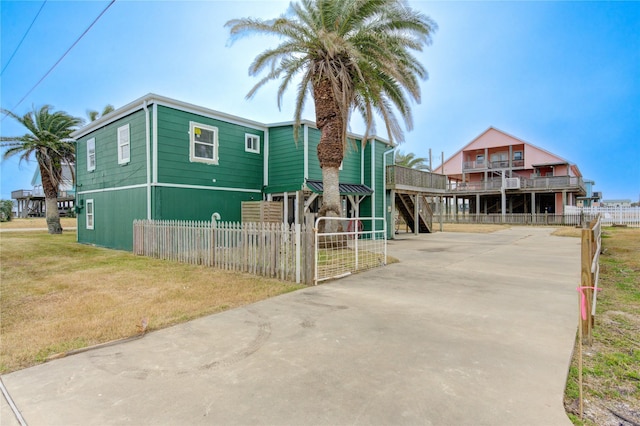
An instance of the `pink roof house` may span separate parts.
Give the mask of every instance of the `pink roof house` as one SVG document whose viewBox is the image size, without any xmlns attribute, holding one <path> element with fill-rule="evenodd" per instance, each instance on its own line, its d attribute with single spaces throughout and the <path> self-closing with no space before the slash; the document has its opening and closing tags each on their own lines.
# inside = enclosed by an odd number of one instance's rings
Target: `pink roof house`
<svg viewBox="0 0 640 426">
<path fill-rule="evenodd" d="M 577 198 L 586 195 L 585 187 L 580 171 L 576 165 L 548 151 L 491 127 L 484 132 L 452 156 L 433 172 L 446 175 L 448 179 L 448 198 L 454 200 L 455 207 L 461 203 L 468 206 L 468 213 L 486 214 L 497 213 L 550 213 L 563 214 L 563 205 L 576 205 Z"/>
</svg>

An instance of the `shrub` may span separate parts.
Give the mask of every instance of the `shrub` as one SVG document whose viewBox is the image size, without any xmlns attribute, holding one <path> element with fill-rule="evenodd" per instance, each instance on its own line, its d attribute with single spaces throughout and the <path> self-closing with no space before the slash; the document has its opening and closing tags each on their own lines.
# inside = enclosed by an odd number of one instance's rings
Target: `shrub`
<svg viewBox="0 0 640 426">
<path fill-rule="evenodd" d="M 0 200 L 0 222 L 6 222 L 11 220 L 12 218 L 12 214 L 13 202 L 10 200 Z"/>
</svg>

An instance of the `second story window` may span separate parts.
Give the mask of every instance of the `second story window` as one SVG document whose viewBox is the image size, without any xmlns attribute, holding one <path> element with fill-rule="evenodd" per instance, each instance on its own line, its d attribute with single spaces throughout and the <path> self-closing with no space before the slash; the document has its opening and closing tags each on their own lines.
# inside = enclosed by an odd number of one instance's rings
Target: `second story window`
<svg viewBox="0 0 640 426">
<path fill-rule="evenodd" d="M 245 134 L 245 151 L 250 152 L 259 153 L 260 151 L 260 137 L 256 135 L 249 134 Z"/>
<path fill-rule="evenodd" d="M 513 154 L 513 160 L 517 160 L 516 161 L 524 159 L 523 158 L 523 152 L 521 151 L 514 151 Z"/>
<path fill-rule="evenodd" d="M 218 164 L 218 130 L 216 127 L 190 122 L 190 161 L 195 162 L 202 162 L 212 164 Z"/>
<path fill-rule="evenodd" d="M 87 140 L 86 144 L 87 154 L 87 171 L 91 171 L 95 170 L 96 166 L 95 145 L 95 138 L 90 138 L 92 139 Z"/>
<path fill-rule="evenodd" d="M 125 164 L 129 163 L 130 159 L 130 137 L 129 124 L 118 128 L 117 132 L 118 146 L 118 164 Z"/>
<path fill-rule="evenodd" d="M 484 161 L 485 159 L 484 154 L 479 154 L 477 155 L 476 156 L 476 165 L 481 166 L 479 165 L 484 165 Z"/>
</svg>

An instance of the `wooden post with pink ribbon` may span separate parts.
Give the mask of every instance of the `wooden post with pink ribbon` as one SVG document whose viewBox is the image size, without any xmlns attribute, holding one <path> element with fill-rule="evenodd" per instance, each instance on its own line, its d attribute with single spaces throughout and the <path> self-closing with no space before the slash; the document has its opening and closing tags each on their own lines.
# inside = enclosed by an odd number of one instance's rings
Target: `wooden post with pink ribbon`
<svg viewBox="0 0 640 426">
<path fill-rule="evenodd" d="M 591 346 L 593 339 L 593 327 L 595 323 L 597 292 L 601 290 L 598 286 L 599 270 L 599 257 L 601 249 L 601 223 L 599 215 L 598 218 L 591 222 L 588 227 L 582 230 L 581 243 L 581 282 L 578 288 L 579 314 L 578 339 L 578 351 L 579 401 L 580 418 L 582 419 L 583 415 L 583 394 L 582 371 L 582 349 L 583 343 Z"/>
</svg>

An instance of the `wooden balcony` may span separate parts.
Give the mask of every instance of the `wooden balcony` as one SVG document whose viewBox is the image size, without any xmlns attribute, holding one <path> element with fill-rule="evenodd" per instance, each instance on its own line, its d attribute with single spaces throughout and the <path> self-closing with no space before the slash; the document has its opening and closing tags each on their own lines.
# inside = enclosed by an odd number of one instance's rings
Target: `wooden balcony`
<svg viewBox="0 0 640 426">
<path fill-rule="evenodd" d="M 447 177 L 444 175 L 413 169 L 395 165 L 389 165 L 386 170 L 386 188 L 399 191 L 437 193 L 445 193 L 447 186 Z"/>
<path fill-rule="evenodd" d="M 492 170 L 511 169 L 523 169 L 525 165 L 523 159 L 518 160 L 512 160 L 510 165 L 508 160 L 498 161 L 488 161 L 484 160 L 468 161 L 463 162 L 463 171 L 467 172 L 476 171 Z"/>
<path fill-rule="evenodd" d="M 519 187 L 508 187 L 507 190 L 511 191 L 513 190 L 525 192 L 562 191 L 566 191 L 582 193 L 586 193 L 584 182 L 581 177 L 561 176 L 552 176 L 548 177 L 538 177 L 529 179 L 523 178 L 519 178 Z M 502 188 L 502 178 L 493 178 L 485 181 L 477 182 L 467 182 L 463 183 L 457 182 L 451 182 L 447 190 L 452 193 L 460 193 L 499 192 Z"/>
</svg>

